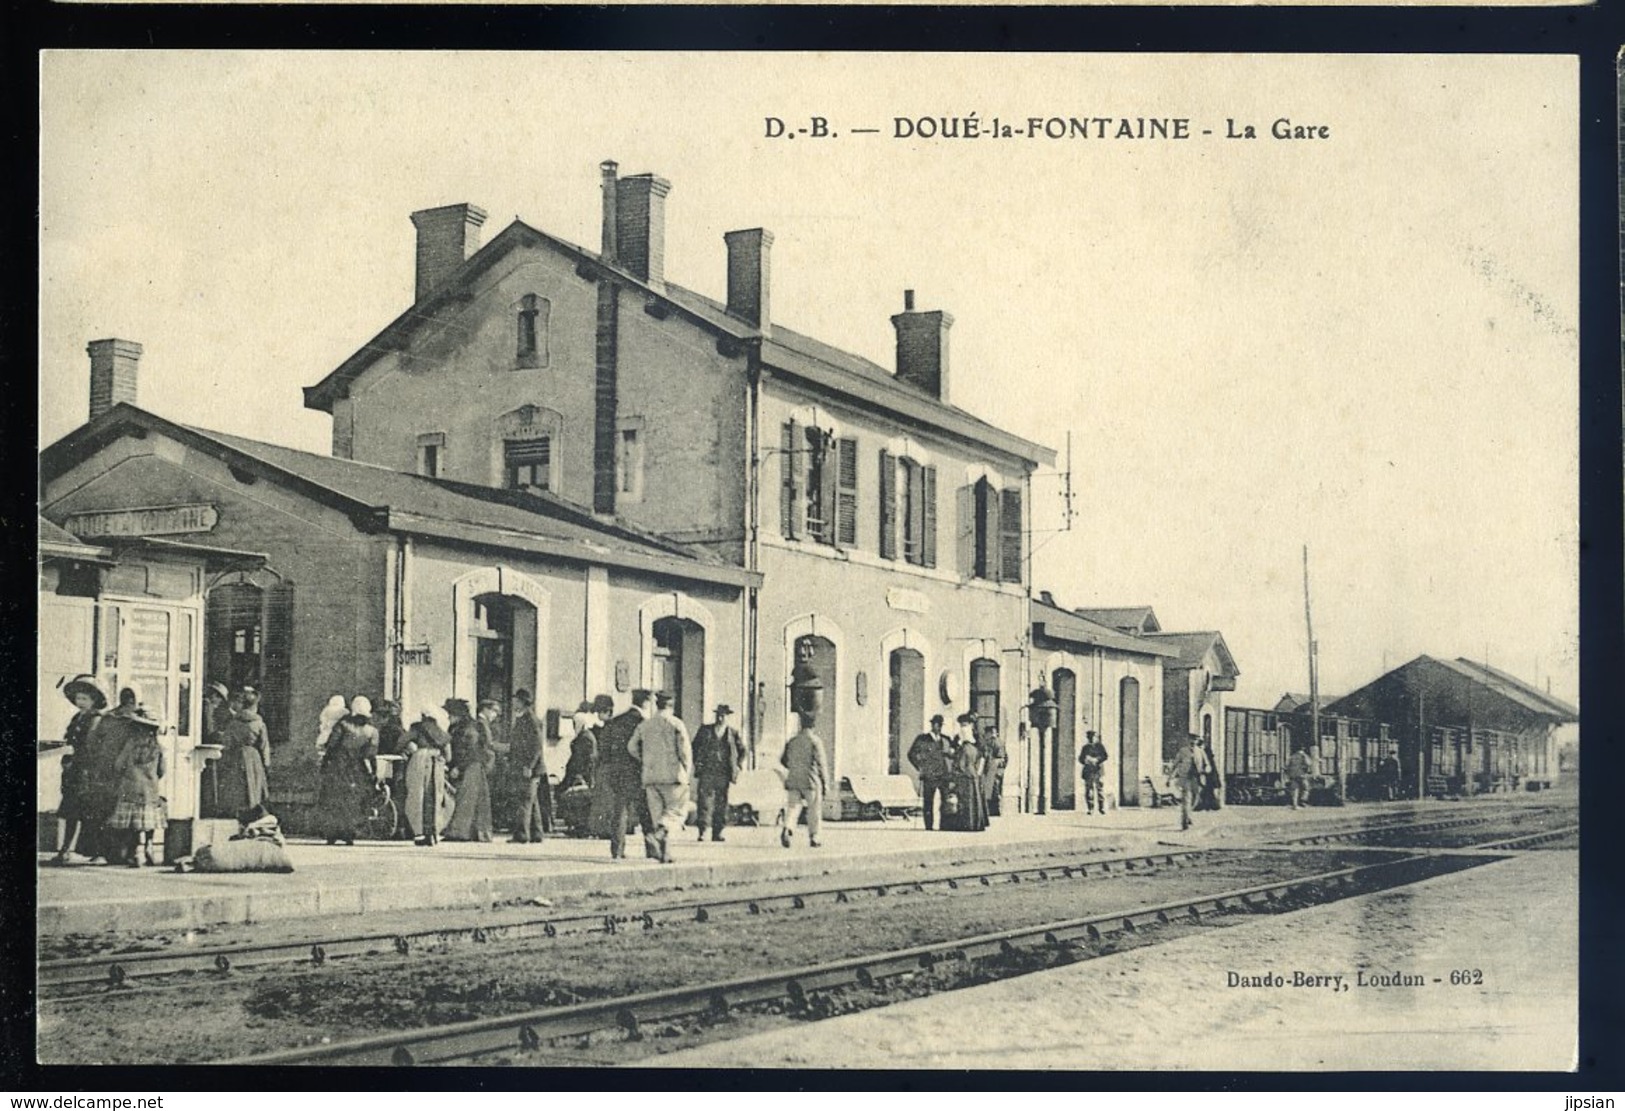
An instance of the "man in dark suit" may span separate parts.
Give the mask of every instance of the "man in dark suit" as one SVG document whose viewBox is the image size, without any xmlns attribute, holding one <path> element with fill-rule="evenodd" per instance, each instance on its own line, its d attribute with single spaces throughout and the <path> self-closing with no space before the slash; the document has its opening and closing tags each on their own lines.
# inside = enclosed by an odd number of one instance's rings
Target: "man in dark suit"
<svg viewBox="0 0 1625 1111">
<path fill-rule="evenodd" d="M 635 814 L 644 836 L 646 857 L 660 859 L 659 843 L 653 834 L 653 822 L 648 812 L 642 780 L 642 761 L 628 752 L 628 743 L 638 726 L 653 715 L 654 693 L 643 689 L 633 690 L 631 708 L 613 718 L 604 726 L 599 738 L 599 758 L 597 778 L 607 784 L 611 797 L 609 832 L 612 860 L 625 860 L 625 846 L 628 823 Z"/>
<path fill-rule="evenodd" d="M 940 713 L 932 717 L 930 731 L 917 735 L 906 755 L 918 774 L 923 803 L 925 829 L 934 829 L 936 800 L 946 792 L 950 771 L 951 741 L 941 732 L 945 719 Z"/>
<path fill-rule="evenodd" d="M 543 723 L 534 712 L 531 693 L 524 688 L 513 692 L 515 710 L 510 734 L 507 765 L 511 779 L 510 790 L 516 805 L 512 837 L 513 843 L 541 842 L 552 827 L 551 789 L 545 764 Z"/>
<path fill-rule="evenodd" d="M 736 780 L 745 760 L 745 747 L 739 731 L 730 723 L 731 707 L 726 704 L 716 706 L 714 723 L 702 726 L 695 735 L 692 748 L 693 754 L 699 840 L 704 840 L 706 827 L 709 823 L 713 842 L 723 842 L 729 804 L 729 788 Z"/>
</svg>

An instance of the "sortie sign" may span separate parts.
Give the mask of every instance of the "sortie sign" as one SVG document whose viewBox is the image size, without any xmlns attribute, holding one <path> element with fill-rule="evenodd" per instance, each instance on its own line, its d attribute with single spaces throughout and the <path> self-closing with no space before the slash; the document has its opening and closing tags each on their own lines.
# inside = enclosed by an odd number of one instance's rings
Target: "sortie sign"
<svg viewBox="0 0 1625 1111">
<path fill-rule="evenodd" d="M 213 504 L 189 504 L 161 507 L 146 507 L 100 512 L 83 513 L 70 515 L 66 526 L 68 530 L 82 539 L 101 537 L 169 535 L 212 531 L 218 521 L 218 510 Z"/>
</svg>

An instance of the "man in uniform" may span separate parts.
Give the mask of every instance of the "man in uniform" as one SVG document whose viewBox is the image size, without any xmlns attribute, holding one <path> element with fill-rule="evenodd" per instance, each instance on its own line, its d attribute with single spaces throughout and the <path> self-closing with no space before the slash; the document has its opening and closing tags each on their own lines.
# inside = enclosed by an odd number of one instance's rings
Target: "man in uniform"
<svg viewBox="0 0 1625 1111">
<path fill-rule="evenodd" d="M 738 730 L 730 724 L 731 707 L 726 704 L 716 706 L 714 723 L 700 727 L 693 739 L 693 754 L 699 840 L 703 841 L 708 823 L 713 842 L 724 842 L 723 830 L 726 824 L 729 803 L 728 796 L 730 786 L 737 781 L 739 771 L 745 759 L 745 748 Z"/>
<path fill-rule="evenodd" d="M 632 692 L 631 708 L 610 720 L 603 728 L 599 736 L 597 777 L 606 787 L 610 795 L 609 832 L 612 860 L 625 860 L 625 844 L 628 821 L 636 814 L 643 832 L 646 857 L 659 859 L 658 842 L 653 833 L 653 823 L 648 813 L 643 789 L 641 760 L 629 752 L 628 745 L 637 728 L 653 714 L 653 695 L 649 690 L 637 689 Z"/>
<path fill-rule="evenodd" d="M 1306 806 L 1312 769 L 1311 760 L 1306 749 L 1298 747 L 1289 755 L 1286 766 L 1286 779 L 1289 802 L 1293 809 L 1298 809 L 1302 806 Z"/>
<path fill-rule="evenodd" d="M 1008 762 L 1008 754 L 996 725 L 989 725 L 981 741 L 984 758 L 983 782 L 988 818 L 1001 816 L 1004 772 Z"/>
<path fill-rule="evenodd" d="M 510 734 L 507 766 L 510 778 L 510 789 L 515 805 L 512 841 L 516 843 L 541 842 L 552 828 L 551 791 L 545 763 L 543 723 L 534 712 L 532 697 L 528 690 L 521 688 L 512 694 L 515 707 Z"/>
<path fill-rule="evenodd" d="M 662 863 L 673 863 L 670 846 L 672 834 L 681 829 L 685 819 L 692 771 L 692 745 L 686 726 L 670 710 L 672 699 L 668 693 L 662 692 L 656 696 L 656 712 L 636 727 L 627 745 L 628 752 L 641 765 L 641 780 L 647 803 L 647 814 L 654 819 L 654 833 L 657 857 Z"/>
<path fill-rule="evenodd" d="M 936 801 L 946 793 L 950 769 L 949 756 L 951 743 L 942 731 L 945 716 L 938 714 L 932 717 L 930 731 L 919 734 L 912 743 L 906 756 L 918 774 L 924 810 L 924 824 L 927 831 L 934 828 Z"/>
<path fill-rule="evenodd" d="M 1081 751 L 1079 757 L 1086 801 L 1086 813 L 1092 813 L 1097 805 L 1101 814 L 1105 813 L 1103 785 L 1104 766 L 1108 759 L 1108 753 L 1105 747 L 1099 740 L 1095 731 L 1086 731 L 1086 742 Z"/>
<path fill-rule="evenodd" d="M 1203 780 L 1209 767 L 1199 736 L 1190 733 L 1177 751 L 1172 770 L 1173 786 L 1180 798 L 1181 808 L 1181 830 L 1189 829 L 1192 824 L 1190 814 L 1199 799 Z"/>
</svg>

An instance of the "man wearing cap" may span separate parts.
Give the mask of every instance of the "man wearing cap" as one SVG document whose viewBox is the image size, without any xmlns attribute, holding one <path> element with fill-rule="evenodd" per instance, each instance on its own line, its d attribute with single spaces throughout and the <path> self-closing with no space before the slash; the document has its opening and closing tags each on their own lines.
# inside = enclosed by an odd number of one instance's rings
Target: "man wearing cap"
<svg viewBox="0 0 1625 1111">
<path fill-rule="evenodd" d="M 1177 752 L 1172 767 L 1172 786 L 1179 796 L 1181 803 L 1181 830 L 1187 829 L 1192 825 L 1190 813 L 1199 797 L 1203 779 L 1209 767 L 1201 742 L 1201 737 L 1193 733 L 1188 735 Z"/>
<path fill-rule="evenodd" d="M 672 835 L 681 829 L 685 819 L 692 769 L 692 747 L 686 725 L 670 711 L 672 700 L 670 693 L 662 692 L 656 696 L 656 713 L 636 726 L 627 746 L 628 752 L 641 763 L 642 780 L 649 816 L 653 818 L 658 859 L 663 863 L 673 863 L 670 845 Z"/>
<path fill-rule="evenodd" d="M 543 840 L 552 827 L 551 789 L 548 781 L 543 744 L 544 732 L 542 722 L 535 713 L 530 692 L 522 688 L 512 694 L 515 707 L 509 739 L 508 766 L 516 807 L 511 841 L 518 843 Z"/>
<path fill-rule="evenodd" d="M 714 723 L 702 726 L 693 738 L 694 779 L 697 793 L 697 820 L 700 841 L 704 840 L 706 827 L 709 823 L 713 842 L 722 842 L 729 804 L 729 788 L 734 783 L 745 760 L 745 748 L 739 732 L 729 723 L 732 712 L 730 705 L 720 703 L 715 710 Z"/>
<path fill-rule="evenodd" d="M 1086 731 L 1086 742 L 1079 754 L 1079 763 L 1085 790 L 1086 813 L 1092 813 L 1098 804 L 1101 815 L 1105 814 L 1103 787 L 1104 766 L 1108 759 L 1108 753 L 1105 747 L 1099 740 L 1095 730 Z"/>
<path fill-rule="evenodd" d="M 653 716 L 653 695 L 649 690 L 637 689 L 632 692 L 630 708 L 607 723 L 600 734 L 596 778 L 609 797 L 608 821 L 612 860 L 624 860 L 627 825 L 635 814 L 643 831 L 646 857 L 659 859 L 659 840 L 655 837 L 642 784 L 642 760 L 629 752 L 629 744 L 638 727 Z"/>
<path fill-rule="evenodd" d="M 944 716 L 939 713 L 932 717 L 930 731 L 919 734 L 912 743 L 906 756 L 918 775 L 924 810 L 924 823 L 927 830 L 934 829 L 936 801 L 945 793 L 950 772 L 949 757 L 951 743 L 942 731 Z"/>
</svg>

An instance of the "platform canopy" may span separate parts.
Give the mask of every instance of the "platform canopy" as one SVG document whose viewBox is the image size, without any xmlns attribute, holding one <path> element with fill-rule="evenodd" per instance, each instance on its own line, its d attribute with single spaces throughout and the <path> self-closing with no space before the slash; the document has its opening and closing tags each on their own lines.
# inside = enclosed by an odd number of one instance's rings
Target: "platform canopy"
<svg viewBox="0 0 1625 1111">
<path fill-rule="evenodd" d="M 1428 725 L 1512 732 L 1578 722 L 1578 709 L 1506 673 L 1465 659 L 1443 660 L 1423 655 L 1323 707 L 1324 714 L 1410 725 L 1424 720 Z"/>
</svg>

